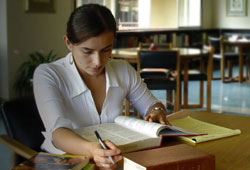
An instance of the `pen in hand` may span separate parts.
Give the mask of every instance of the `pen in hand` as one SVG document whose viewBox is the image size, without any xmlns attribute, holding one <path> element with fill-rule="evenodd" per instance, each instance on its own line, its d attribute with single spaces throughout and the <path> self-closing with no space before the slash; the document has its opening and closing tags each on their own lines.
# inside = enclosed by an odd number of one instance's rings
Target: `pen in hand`
<svg viewBox="0 0 250 170">
<path fill-rule="evenodd" d="M 95 131 L 95 134 L 99 142 L 103 148 L 103 149 L 107 150 L 108 149 L 106 145 L 105 144 L 97 131 Z M 114 161 L 110 155 L 109 157 L 108 157 L 110 161 L 114 164 Z"/>
</svg>

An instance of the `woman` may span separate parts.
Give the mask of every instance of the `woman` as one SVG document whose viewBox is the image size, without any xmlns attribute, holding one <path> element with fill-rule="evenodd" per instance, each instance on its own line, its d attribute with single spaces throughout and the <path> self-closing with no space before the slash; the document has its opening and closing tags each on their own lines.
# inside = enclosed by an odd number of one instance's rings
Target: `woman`
<svg viewBox="0 0 250 170">
<path fill-rule="evenodd" d="M 101 169 L 114 169 L 118 161 L 122 159 L 121 152 L 111 141 L 104 141 L 109 149 L 105 151 L 98 142 L 88 142 L 72 131 L 72 129 L 82 127 L 104 123 L 113 122 L 115 117 L 122 114 L 122 107 L 124 99 L 127 98 L 134 107 L 141 113 L 145 120 L 152 121 L 157 121 L 164 124 L 167 124 L 165 108 L 150 92 L 132 67 L 124 61 L 118 60 L 110 60 L 113 45 L 116 32 L 116 22 L 111 12 L 106 7 L 95 4 L 89 4 L 77 8 L 71 15 L 67 24 L 67 35 L 64 36 L 65 43 L 70 52 L 67 56 L 59 60 L 49 64 L 43 64 L 38 67 L 34 74 L 34 92 L 39 112 L 46 129 L 44 133 L 45 139 L 42 148 L 48 152 L 57 153 L 67 153 L 83 155 L 87 155 L 94 160 L 97 166 Z M 108 158 L 109 156 L 113 157 L 115 164 L 111 163 Z"/>
</svg>

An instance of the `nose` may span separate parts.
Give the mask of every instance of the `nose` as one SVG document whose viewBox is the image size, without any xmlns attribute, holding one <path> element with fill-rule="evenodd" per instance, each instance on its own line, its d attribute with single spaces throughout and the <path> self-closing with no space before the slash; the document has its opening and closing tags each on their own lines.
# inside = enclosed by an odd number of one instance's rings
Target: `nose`
<svg viewBox="0 0 250 170">
<path fill-rule="evenodd" d="M 101 65 L 101 56 L 99 52 L 95 52 L 97 53 L 93 56 L 93 64 L 98 67 L 99 66 Z"/>
</svg>

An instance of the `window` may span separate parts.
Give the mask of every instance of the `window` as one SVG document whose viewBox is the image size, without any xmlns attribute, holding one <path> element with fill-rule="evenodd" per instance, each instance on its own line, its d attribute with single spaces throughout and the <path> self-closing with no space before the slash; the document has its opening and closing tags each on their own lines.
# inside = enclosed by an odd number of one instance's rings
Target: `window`
<svg viewBox="0 0 250 170">
<path fill-rule="evenodd" d="M 77 6 L 79 6 L 83 4 L 87 4 L 92 3 L 103 5 L 105 3 L 103 1 L 105 0 L 77 0 Z"/>
<path fill-rule="evenodd" d="M 76 5 L 77 7 L 82 5 L 83 4 L 95 3 L 98 4 L 103 5 L 110 9 L 115 17 L 120 28 L 121 27 L 138 27 L 138 0 L 77 0 L 76 3 Z"/>
<path fill-rule="evenodd" d="M 119 0 L 118 3 L 118 9 L 117 11 L 118 15 L 117 17 L 119 24 L 120 27 L 137 27 L 138 25 L 138 1 L 136 0 Z"/>
<path fill-rule="evenodd" d="M 201 0 L 178 0 L 178 27 L 200 27 L 201 25 Z"/>
</svg>

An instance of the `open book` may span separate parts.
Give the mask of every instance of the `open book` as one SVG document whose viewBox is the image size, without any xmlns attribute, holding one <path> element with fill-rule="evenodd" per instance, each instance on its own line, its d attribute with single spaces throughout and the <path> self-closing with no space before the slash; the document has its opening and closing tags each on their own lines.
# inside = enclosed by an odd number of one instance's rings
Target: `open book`
<svg viewBox="0 0 250 170">
<path fill-rule="evenodd" d="M 206 134 L 200 132 L 174 126 L 164 125 L 158 123 L 150 122 L 143 120 L 126 116 L 119 116 L 115 119 L 115 123 L 109 123 L 91 126 L 86 127 L 78 129 L 75 129 L 75 132 L 82 136 L 84 138 L 89 141 L 97 141 L 94 131 L 98 131 L 103 140 L 110 140 L 117 145 L 119 149 L 120 149 L 124 152 L 128 152 L 132 151 L 161 146 L 162 142 L 162 136 L 192 136 Z"/>
<path fill-rule="evenodd" d="M 194 144 L 207 141 L 218 139 L 231 136 L 240 134 L 242 132 L 238 129 L 236 129 L 234 130 L 220 126 L 205 122 L 195 119 L 189 116 L 183 118 L 170 121 L 170 123 L 174 125 L 179 127 L 186 128 L 193 130 L 198 130 L 203 133 L 207 133 L 207 135 L 200 136 L 184 137 L 183 136 L 179 137 L 180 139 L 185 141 L 188 143 Z"/>
</svg>

